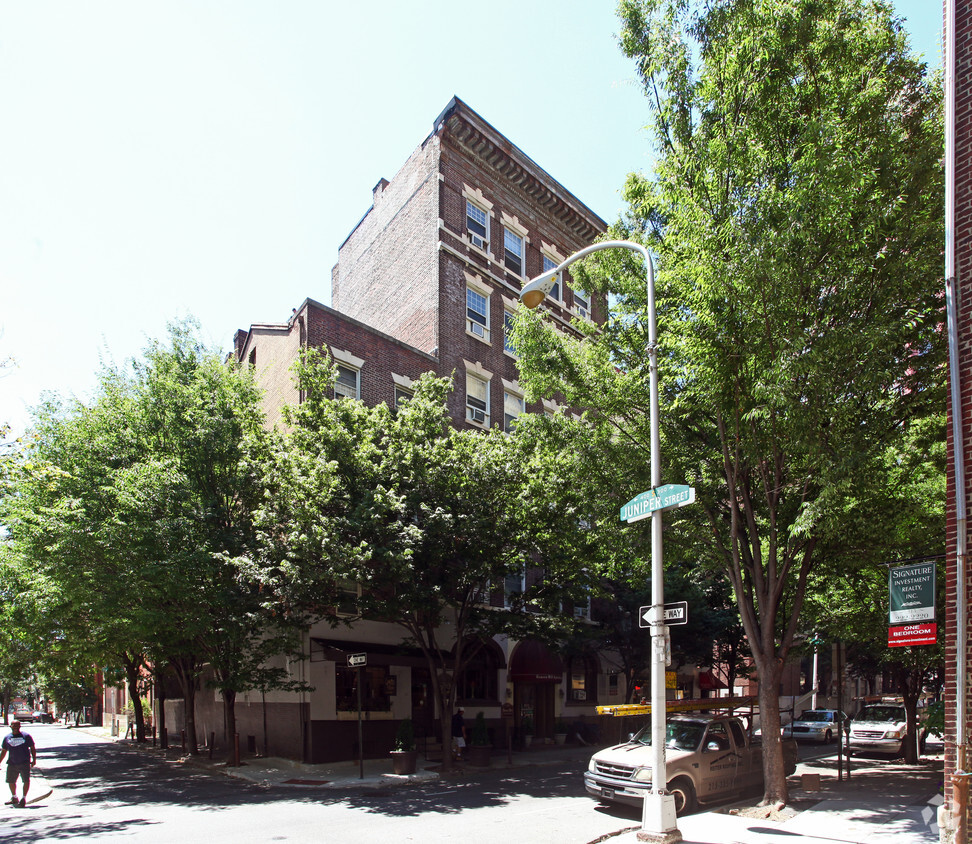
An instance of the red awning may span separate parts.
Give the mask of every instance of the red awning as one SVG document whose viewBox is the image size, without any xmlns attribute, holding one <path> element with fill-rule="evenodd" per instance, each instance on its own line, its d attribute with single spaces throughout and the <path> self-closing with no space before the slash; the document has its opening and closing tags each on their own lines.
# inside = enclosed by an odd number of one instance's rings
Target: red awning
<svg viewBox="0 0 972 844">
<path fill-rule="evenodd" d="M 699 684 L 700 690 L 708 691 L 728 688 L 726 684 L 722 682 L 715 676 L 711 670 L 699 673 Z"/>
<path fill-rule="evenodd" d="M 560 658 L 554 654 L 542 643 L 532 640 L 528 640 L 519 643 L 513 653 L 509 666 L 508 679 L 513 681 L 551 683 L 562 682 L 564 669 Z"/>
</svg>

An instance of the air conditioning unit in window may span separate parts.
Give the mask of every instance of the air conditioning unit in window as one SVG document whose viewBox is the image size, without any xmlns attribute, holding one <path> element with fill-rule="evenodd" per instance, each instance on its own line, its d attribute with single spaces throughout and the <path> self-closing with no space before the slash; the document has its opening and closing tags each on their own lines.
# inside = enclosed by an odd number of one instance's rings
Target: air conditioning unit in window
<svg viewBox="0 0 972 844">
<path fill-rule="evenodd" d="M 588 309 L 581 306 L 577 306 L 576 311 L 579 316 L 584 319 L 588 319 L 590 318 Z"/>
<path fill-rule="evenodd" d="M 485 411 L 479 409 L 473 408 L 469 408 L 470 417 L 472 421 L 481 424 L 485 424 L 486 419 L 486 415 Z"/>
<path fill-rule="evenodd" d="M 474 321 L 470 321 L 471 332 L 477 336 L 484 338 L 485 336 L 485 327 L 481 324 Z"/>
<path fill-rule="evenodd" d="M 483 238 L 476 234 L 470 233 L 469 235 L 470 241 L 472 245 L 482 250 L 486 251 L 487 242 Z"/>
<path fill-rule="evenodd" d="M 573 689 L 571 695 L 573 700 L 578 701 L 584 701 L 587 699 L 586 690 L 582 689 Z"/>
</svg>

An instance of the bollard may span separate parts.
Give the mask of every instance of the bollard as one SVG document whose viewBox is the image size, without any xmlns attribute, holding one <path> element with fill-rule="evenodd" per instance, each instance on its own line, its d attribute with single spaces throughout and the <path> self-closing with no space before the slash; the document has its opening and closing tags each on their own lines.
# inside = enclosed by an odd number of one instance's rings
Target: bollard
<svg viewBox="0 0 972 844">
<path fill-rule="evenodd" d="M 152 742 L 154 748 L 157 743 L 157 729 L 155 725 L 153 725 L 152 730 Z"/>
</svg>

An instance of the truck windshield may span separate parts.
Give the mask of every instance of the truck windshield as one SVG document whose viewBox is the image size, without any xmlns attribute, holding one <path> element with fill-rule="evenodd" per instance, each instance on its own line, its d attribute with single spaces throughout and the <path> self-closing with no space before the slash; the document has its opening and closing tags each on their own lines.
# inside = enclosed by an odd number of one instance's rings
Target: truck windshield
<svg viewBox="0 0 972 844">
<path fill-rule="evenodd" d="M 889 706 L 870 706 L 864 708 L 855 720 L 858 721 L 881 722 L 896 722 L 905 720 L 905 715 L 903 707 Z"/>
<path fill-rule="evenodd" d="M 666 747 L 670 749 L 693 751 L 697 750 L 705 730 L 705 724 L 694 722 L 667 722 L 666 727 Z M 651 726 L 647 725 L 634 736 L 632 740 L 647 746 L 651 746 Z"/>
</svg>

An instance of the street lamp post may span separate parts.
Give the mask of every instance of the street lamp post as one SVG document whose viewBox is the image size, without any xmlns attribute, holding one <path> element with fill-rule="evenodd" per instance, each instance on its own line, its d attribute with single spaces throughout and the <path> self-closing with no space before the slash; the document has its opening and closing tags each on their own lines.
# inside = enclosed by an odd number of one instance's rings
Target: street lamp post
<svg viewBox="0 0 972 844">
<path fill-rule="evenodd" d="M 662 535 L 663 518 L 661 509 L 652 512 L 652 558 L 651 577 L 652 581 L 651 632 L 651 709 L 652 787 L 644 801 L 642 829 L 638 834 L 639 840 L 669 844 L 683 840 L 677 828 L 674 797 L 666 792 L 667 778 L 665 751 L 666 729 L 666 691 L 665 687 L 667 627 L 664 622 L 663 549 Z M 652 490 L 661 486 L 658 395 L 657 342 L 653 264 L 647 249 L 640 244 L 629 241 L 607 241 L 594 244 L 575 253 L 560 264 L 529 282 L 521 291 L 520 300 L 530 309 L 536 308 L 551 290 L 557 275 L 568 266 L 594 252 L 616 248 L 626 249 L 641 254 L 646 266 L 650 407 L 650 457 Z"/>
</svg>

